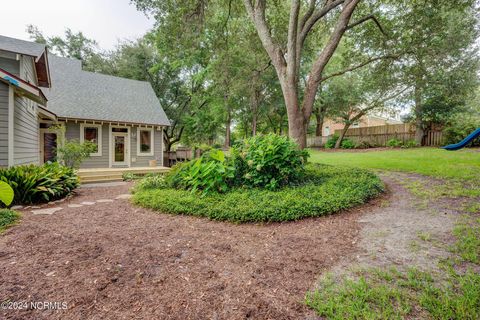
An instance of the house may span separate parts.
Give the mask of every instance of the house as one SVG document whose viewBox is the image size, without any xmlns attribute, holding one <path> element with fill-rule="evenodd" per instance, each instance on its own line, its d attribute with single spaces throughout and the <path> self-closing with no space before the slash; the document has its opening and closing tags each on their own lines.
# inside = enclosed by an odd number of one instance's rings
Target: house
<svg viewBox="0 0 480 320">
<path fill-rule="evenodd" d="M 123 168 L 146 167 L 156 162 L 158 166 L 163 166 L 163 128 L 169 125 L 169 121 L 149 83 L 84 71 L 79 60 L 58 57 L 49 53 L 45 45 L 2 36 L 0 36 L 0 167 L 5 167 L 24 164 L 40 164 L 55 159 L 56 142 L 68 139 L 76 139 L 81 142 L 89 140 L 98 147 L 82 164 L 82 168 Z M 52 130 L 62 126 L 63 130 Z M 61 133 L 65 137 L 58 137 Z"/>
<path fill-rule="evenodd" d="M 349 128 L 360 128 L 367 127 L 380 126 L 388 124 L 401 124 L 402 122 L 398 120 L 384 117 L 376 115 L 365 115 L 357 122 L 352 124 Z M 322 130 L 322 136 L 326 137 L 334 134 L 336 130 L 340 130 L 344 128 L 344 124 L 340 121 L 336 121 L 332 119 L 325 119 Z"/>
</svg>

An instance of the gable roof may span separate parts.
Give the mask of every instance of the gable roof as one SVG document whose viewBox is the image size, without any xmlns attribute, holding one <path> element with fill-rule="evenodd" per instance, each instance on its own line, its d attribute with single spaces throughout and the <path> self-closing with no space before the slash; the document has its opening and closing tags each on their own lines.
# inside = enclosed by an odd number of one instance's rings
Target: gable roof
<svg viewBox="0 0 480 320">
<path fill-rule="evenodd" d="M 50 87 L 51 83 L 50 74 L 49 75 L 48 51 L 46 45 L 34 42 L 17 39 L 0 35 L 0 50 L 33 57 L 35 65 L 37 75 L 38 85 L 42 87 Z"/>
<path fill-rule="evenodd" d="M 34 57 L 37 59 L 46 51 L 46 45 L 34 42 L 26 41 L 18 39 L 8 37 L 0 35 L 0 49 L 14 53 L 17 53 Z"/>
<path fill-rule="evenodd" d="M 82 70 L 80 60 L 64 58 L 49 54 L 50 71 L 53 84 L 51 88 L 43 90 L 48 99 L 48 109 L 61 118 L 117 122 L 156 125 L 170 125 L 169 121 L 156 96 L 149 82 L 133 80 L 90 72 Z"/>
</svg>

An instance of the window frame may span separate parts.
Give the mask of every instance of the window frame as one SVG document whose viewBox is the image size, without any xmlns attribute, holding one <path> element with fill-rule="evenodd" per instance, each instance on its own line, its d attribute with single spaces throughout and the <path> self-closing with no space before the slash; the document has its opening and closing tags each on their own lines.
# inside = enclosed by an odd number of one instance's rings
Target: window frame
<svg viewBox="0 0 480 320">
<path fill-rule="evenodd" d="M 144 157 L 149 157 L 154 156 L 154 128 L 137 127 L 137 156 Z M 150 133 L 150 141 L 151 145 L 150 150 L 149 152 L 142 152 L 141 149 L 140 132 L 142 131 L 149 131 Z"/>
<path fill-rule="evenodd" d="M 97 145 L 97 152 L 89 154 L 91 155 L 89 156 L 102 156 L 102 125 L 97 124 L 93 124 L 83 123 L 85 124 L 80 124 L 80 143 L 84 143 L 85 141 L 85 128 L 97 128 L 97 135 L 98 133 L 97 140 L 98 138 Z"/>
</svg>

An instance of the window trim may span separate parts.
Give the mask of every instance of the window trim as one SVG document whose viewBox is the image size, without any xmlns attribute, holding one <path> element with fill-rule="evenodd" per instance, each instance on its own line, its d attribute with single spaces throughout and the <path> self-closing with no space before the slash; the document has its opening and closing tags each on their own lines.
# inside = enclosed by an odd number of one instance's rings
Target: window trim
<svg viewBox="0 0 480 320">
<path fill-rule="evenodd" d="M 97 128 L 98 136 L 98 140 L 97 147 L 98 145 L 97 152 L 95 153 L 91 153 L 90 156 L 102 156 L 102 125 L 97 124 L 93 124 L 84 123 L 80 124 L 80 143 L 84 143 L 85 142 L 84 133 L 85 128 Z"/>
<path fill-rule="evenodd" d="M 146 156 L 144 157 L 150 156 L 148 157 L 154 156 L 154 128 L 147 128 L 137 127 L 137 156 L 141 156 L 139 157 Z M 140 143 L 140 132 L 142 131 L 150 131 L 151 137 L 151 147 L 149 152 L 141 152 Z"/>
</svg>

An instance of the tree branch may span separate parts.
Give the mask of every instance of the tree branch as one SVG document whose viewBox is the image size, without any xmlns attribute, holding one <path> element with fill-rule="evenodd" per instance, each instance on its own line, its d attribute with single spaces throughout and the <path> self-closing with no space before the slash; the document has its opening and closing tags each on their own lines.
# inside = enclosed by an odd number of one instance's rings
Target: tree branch
<svg viewBox="0 0 480 320">
<path fill-rule="evenodd" d="M 372 20 L 377 26 L 382 33 L 383 34 L 387 37 L 388 37 L 387 33 L 385 31 L 378 20 L 374 15 L 368 15 L 348 25 L 346 29 L 348 30 L 353 28 L 367 21 Z"/>
<path fill-rule="evenodd" d="M 341 4 L 345 2 L 347 0 L 336 0 L 334 1 L 327 1 L 323 7 L 319 10 L 314 11 L 310 17 L 310 18 L 306 20 L 299 35 L 299 46 L 302 46 L 308 34 L 313 27 L 318 21 L 332 10 L 339 6 Z"/>
<path fill-rule="evenodd" d="M 303 114 L 306 122 L 311 116 L 317 89 L 321 79 L 321 75 L 325 67 L 334 53 L 338 45 L 346 30 L 348 24 L 354 11 L 360 0 L 345 0 L 346 2 L 338 19 L 334 29 L 323 50 L 314 63 L 310 71 L 305 93 L 303 104 Z M 337 3 L 338 0 L 331 3 Z"/>
<path fill-rule="evenodd" d="M 300 7 L 300 0 L 292 0 L 290 12 L 289 24 L 288 28 L 287 51 L 287 77 L 292 83 L 295 81 L 297 70 L 297 48 L 298 44 L 297 42 L 298 22 Z"/>
<path fill-rule="evenodd" d="M 339 71 L 323 77 L 319 81 L 322 82 L 333 77 L 339 76 L 352 71 L 356 70 L 365 66 L 373 62 L 385 59 L 395 59 L 399 57 L 401 55 L 384 55 L 386 56 L 375 57 L 367 60 L 357 65 L 352 66 L 343 70 Z"/>
<path fill-rule="evenodd" d="M 284 70 L 285 72 L 286 63 L 283 52 L 278 44 L 276 44 L 271 36 L 268 26 L 266 22 L 265 14 L 266 6 L 266 0 L 257 0 L 255 8 L 250 0 L 243 0 L 245 7 L 250 18 L 254 24 L 260 39 L 263 45 L 279 74 L 283 76 Z"/>
</svg>

